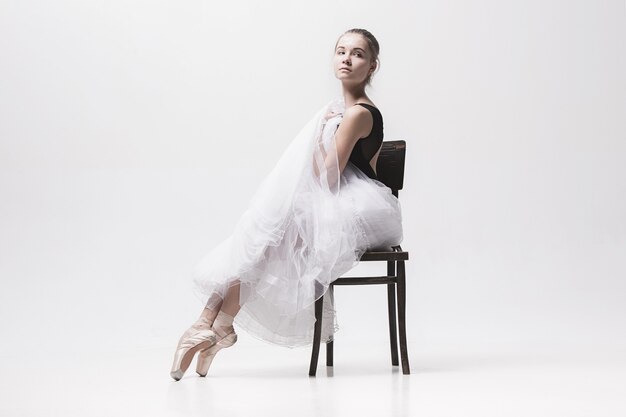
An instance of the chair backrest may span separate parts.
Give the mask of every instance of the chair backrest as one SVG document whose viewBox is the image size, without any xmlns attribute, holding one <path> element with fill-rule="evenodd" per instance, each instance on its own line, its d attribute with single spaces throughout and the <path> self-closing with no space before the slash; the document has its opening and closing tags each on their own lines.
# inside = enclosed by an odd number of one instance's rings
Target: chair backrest
<svg viewBox="0 0 626 417">
<path fill-rule="evenodd" d="M 405 165 L 406 142 L 403 140 L 397 140 L 393 141 L 383 141 L 382 148 L 378 157 L 376 167 L 377 175 L 380 181 L 390 188 L 395 196 L 398 197 L 398 191 L 403 188 L 404 171 Z"/>
</svg>

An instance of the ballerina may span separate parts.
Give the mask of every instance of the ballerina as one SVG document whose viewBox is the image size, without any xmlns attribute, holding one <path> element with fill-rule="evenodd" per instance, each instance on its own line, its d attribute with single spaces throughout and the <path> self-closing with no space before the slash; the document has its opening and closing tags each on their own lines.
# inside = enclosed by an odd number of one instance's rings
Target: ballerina
<svg viewBox="0 0 626 417">
<path fill-rule="evenodd" d="M 180 380 L 198 352 L 196 373 L 205 377 L 217 352 L 236 343 L 237 337 L 233 324 L 266 342 L 291 348 L 312 345 L 315 319 L 314 302 L 324 295 L 332 282 L 358 264 L 364 251 L 378 249 L 389 250 L 391 246 L 400 244 L 403 238 L 400 203 L 388 187 L 378 180 L 376 166 L 383 139 L 383 121 L 381 112 L 367 96 L 365 90 L 378 66 L 379 45 L 375 37 L 366 29 L 350 29 L 339 37 L 334 48 L 333 69 L 342 86 L 342 97 L 332 100 L 320 109 L 291 142 L 271 172 L 262 182 L 231 235 L 212 250 L 198 263 L 194 272 L 194 290 L 204 305 L 200 317 L 179 339 L 170 374 L 176 380 Z M 324 297 L 322 341 L 330 341 L 338 329 L 333 297 Z"/>
</svg>

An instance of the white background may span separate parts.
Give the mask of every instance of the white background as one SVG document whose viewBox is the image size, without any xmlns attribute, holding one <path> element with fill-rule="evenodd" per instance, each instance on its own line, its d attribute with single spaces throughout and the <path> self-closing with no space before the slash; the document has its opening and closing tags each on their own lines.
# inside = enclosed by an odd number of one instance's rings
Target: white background
<svg viewBox="0 0 626 417">
<path fill-rule="evenodd" d="M 341 90 L 330 65 L 337 36 L 350 27 L 366 27 L 380 40 L 381 66 L 368 93 L 385 117 L 385 140 L 407 140 L 405 186 L 399 195 L 403 207 L 408 289 L 408 342 L 415 366 L 422 351 L 441 349 L 580 347 L 624 351 L 626 344 L 626 16 L 624 1 L 423 1 L 419 2 L 317 1 L 305 5 L 298 2 L 108 1 L 1 1 L 0 8 L 0 355 L 23 358 L 35 352 L 122 351 L 157 348 L 173 350 L 182 331 L 198 316 L 203 306 L 191 293 L 191 274 L 197 260 L 229 234 L 258 185 L 305 122 Z M 385 288 L 340 287 L 336 293 L 341 345 L 355 347 L 365 338 L 386 348 Z M 261 343 L 242 334 L 240 345 Z M 164 378 L 171 364 L 163 363 Z"/>
</svg>

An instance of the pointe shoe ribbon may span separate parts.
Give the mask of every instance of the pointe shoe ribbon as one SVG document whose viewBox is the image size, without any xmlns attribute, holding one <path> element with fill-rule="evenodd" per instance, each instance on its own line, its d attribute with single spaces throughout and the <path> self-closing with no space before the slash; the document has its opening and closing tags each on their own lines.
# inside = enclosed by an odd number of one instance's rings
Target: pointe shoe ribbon
<svg viewBox="0 0 626 417">
<path fill-rule="evenodd" d="M 203 350 L 215 345 L 217 341 L 217 336 L 213 330 L 196 326 L 191 326 L 183 335 L 180 339 L 175 353 L 174 360 L 170 374 L 173 379 L 180 380 L 189 366 L 196 352 L 200 350 Z"/>
<path fill-rule="evenodd" d="M 215 356 L 219 350 L 232 346 L 237 340 L 237 335 L 234 330 L 227 334 L 216 342 L 214 345 L 206 349 L 201 350 L 198 355 L 196 370 L 197 374 L 203 377 L 207 375 L 210 366 Z"/>
</svg>

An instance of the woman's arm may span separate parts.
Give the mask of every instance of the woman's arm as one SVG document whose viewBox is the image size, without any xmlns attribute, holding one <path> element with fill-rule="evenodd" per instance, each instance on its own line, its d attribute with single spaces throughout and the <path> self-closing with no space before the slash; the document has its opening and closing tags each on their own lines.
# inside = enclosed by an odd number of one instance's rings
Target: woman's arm
<svg viewBox="0 0 626 417">
<path fill-rule="evenodd" d="M 339 167 L 339 175 L 343 172 L 348 161 L 351 153 L 356 143 L 360 138 L 368 135 L 373 126 L 373 118 L 370 111 L 360 106 L 351 106 L 344 114 L 341 122 L 335 133 L 335 142 L 337 154 L 337 161 L 334 154 L 326 155 L 324 161 L 327 172 L 331 168 L 338 163 Z M 315 170 L 316 175 L 319 175 L 318 169 Z"/>
<path fill-rule="evenodd" d="M 372 129 L 373 125 L 373 118 L 371 112 L 365 108 L 357 105 L 349 108 L 345 113 L 341 123 L 338 128 L 335 135 L 335 141 L 337 149 L 337 156 L 339 164 L 340 173 L 343 173 L 356 142 L 361 138 L 367 136 Z"/>
</svg>

